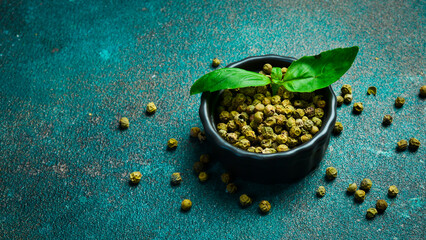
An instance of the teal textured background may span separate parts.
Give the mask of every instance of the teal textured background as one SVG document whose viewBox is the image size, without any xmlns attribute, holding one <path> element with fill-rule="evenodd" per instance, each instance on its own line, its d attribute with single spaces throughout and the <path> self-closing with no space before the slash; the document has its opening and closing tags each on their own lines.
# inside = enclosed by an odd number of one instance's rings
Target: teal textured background
<svg viewBox="0 0 426 240">
<path fill-rule="evenodd" d="M 45 1 L 5 0 L 0 3 L 0 238 L 5 239 L 307 239 L 423 239 L 425 231 L 426 178 L 425 173 L 425 100 L 418 97 L 419 87 L 425 84 L 424 70 L 426 5 L 424 0 L 398 1 L 363 0 L 359 1 L 321 1 L 305 0 L 283 1 L 187 1 L 93 0 Z M 351 84 L 354 90 L 354 102 L 363 102 L 365 109 L 361 115 L 352 115 L 350 106 L 345 105 L 338 109 L 338 120 L 346 127 L 340 136 L 332 138 L 327 152 L 318 169 L 299 182 L 287 185 L 262 185 L 236 180 L 240 191 L 234 195 L 227 194 L 218 176 L 224 171 L 218 163 L 211 163 L 211 180 L 201 185 L 192 171 L 192 165 L 201 154 L 210 151 L 207 146 L 189 138 L 189 128 L 201 125 L 198 117 L 199 95 L 189 97 L 189 88 L 196 79 L 211 70 L 211 61 L 215 56 L 223 60 L 222 66 L 252 55 L 275 54 L 297 57 L 316 54 L 327 49 L 359 45 L 360 51 L 354 65 L 333 87 L 337 94 L 344 83 Z M 344 192 L 349 183 L 358 183 L 365 177 L 372 178 L 373 186 L 364 203 L 358 204 Z M 417 152 L 395 152 L 396 141 L 417 137 L 423 144 Z M 370 221 L 365 219 L 366 210 L 374 206 L 376 199 L 386 199 L 390 205 L 387 211 Z M 238 207 L 238 196 L 243 193 L 253 196 L 255 204 L 246 210 Z M 128 173 L 137 170 L 144 174 L 141 183 L 135 187 L 128 186 Z M 257 211 L 257 203 L 264 198 L 272 203 L 270 215 L 262 216 Z M 328 166 L 335 166 L 340 173 L 336 181 L 326 182 L 323 174 Z M 181 186 L 171 187 L 169 181 L 171 173 L 181 171 L 184 180 Z M 192 199 L 193 207 L 187 214 L 180 211 L 180 203 L 185 197 Z M 118 130 L 118 120 L 122 115 L 130 118 L 130 128 L 125 131 Z M 386 195 L 389 184 L 398 186 L 400 193 L 396 199 L 388 199 Z M 181 142 L 175 151 L 166 151 L 166 142 L 171 136 Z M 145 105 L 151 101 L 155 102 L 159 110 L 152 116 L 145 115 Z M 326 186 L 327 194 L 322 200 L 315 197 L 315 190 L 320 184 Z M 386 128 L 380 124 L 384 114 L 392 114 L 394 123 Z M 399 110 L 392 104 L 397 96 L 405 97 L 407 103 Z M 379 89 L 376 97 L 366 95 L 367 88 L 373 85 Z"/>
</svg>

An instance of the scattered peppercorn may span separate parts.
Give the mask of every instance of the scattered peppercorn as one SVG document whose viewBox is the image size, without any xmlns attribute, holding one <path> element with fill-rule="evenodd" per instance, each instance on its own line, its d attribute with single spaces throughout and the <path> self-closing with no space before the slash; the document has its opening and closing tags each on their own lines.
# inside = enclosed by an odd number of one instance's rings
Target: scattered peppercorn
<svg viewBox="0 0 426 240">
<path fill-rule="evenodd" d="M 337 106 L 339 107 L 343 104 L 344 100 L 345 99 L 341 96 L 337 96 L 336 99 L 337 97 Z"/>
<path fill-rule="evenodd" d="M 212 62 L 212 67 L 216 68 L 217 67 L 219 66 L 221 62 L 218 58 L 214 58 Z"/>
<path fill-rule="evenodd" d="M 353 110 L 354 113 L 359 114 L 363 111 L 364 108 L 362 103 L 360 102 L 356 103 L 354 103 Z"/>
<path fill-rule="evenodd" d="M 385 115 L 382 122 L 383 125 L 390 125 L 392 123 L 393 119 L 394 118 L 390 115 Z"/>
<path fill-rule="evenodd" d="M 147 104 L 146 111 L 147 113 L 152 114 L 156 112 L 157 108 L 153 102 L 151 102 Z"/>
<path fill-rule="evenodd" d="M 419 95 L 421 96 L 419 97 L 425 98 L 426 96 L 426 85 L 423 85 L 420 89 Z"/>
<path fill-rule="evenodd" d="M 204 169 L 204 164 L 198 161 L 199 162 L 195 162 L 193 165 L 193 170 L 197 173 L 199 173 L 203 171 Z"/>
<path fill-rule="evenodd" d="M 353 183 L 349 185 L 347 189 L 347 192 L 352 194 L 355 193 L 356 189 L 357 191 L 357 184 L 355 183 Z"/>
<path fill-rule="evenodd" d="M 375 208 L 370 208 L 367 210 L 366 217 L 367 219 L 371 219 L 375 217 L 378 212 Z"/>
<path fill-rule="evenodd" d="M 200 172 L 198 177 L 201 182 L 204 182 L 208 180 L 208 174 L 205 172 Z"/>
<path fill-rule="evenodd" d="M 325 196 L 326 192 L 326 190 L 324 186 L 319 186 L 317 190 L 316 189 L 316 194 L 317 196 L 322 198 L 323 197 Z"/>
<path fill-rule="evenodd" d="M 268 75 L 270 75 L 272 71 L 272 65 L 268 63 L 264 65 L 263 68 L 263 72 Z"/>
<path fill-rule="evenodd" d="M 168 140 L 167 145 L 169 149 L 173 149 L 177 147 L 178 143 L 178 141 L 176 139 L 172 138 Z"/>
<path fill-rule="evenodd" d="M 221 181 L 226 184 L 227 184 L 231 181 L 231 177 L 229 173 L 223 173 L 221 176 Z"/>
<path fill-rule="evenodd" d="M 250 206 L 252 204 L 252 200 L 248 195 L 244 194 L 242 194 L 239 199 L 240 205 L 244 208 Z"/>
<path fill-rule="evenodd" d="M 198 137 L 198 135 L 201 131 L 199 127 L 192 127 L 190 131 L 190 136 L 196 138 L 194 137 Z"/>
<path fill-rule="evenodd" d="M 226 189 L 228 193 L 232 193 L 231 194 L 236 192 L 237 190 L 237 186 L 233 183 L 229 183 L 228 185 L 227 183 Z"/>
<path fill-rule="evenodd" d="M 328 167 L 326 170 L 326 177 L 328 180 L 332 180 L 336 178 L 337 176 L 337 169 L 333 167 Z"/>
<path fill-rule="evenodd" d="M 206 140 L 205 132 L 204 131 L 200 131 L 198 134 L 198 136 L 197 136 L 200 142 L 202 142 Z"/>
<path fill-rule="evenodd" d="M 377 88 L 374 86 L 372 86 L 368 88 L 367 93 L 368 95 L 373 94 L 375 97 L 377 93 Z"/>
<path fill-rule="evenodd" d="M 200 162 L 204 164 L 206 164 L 210 163 L 210 156 L 207 154 L 202 154 L 200 157 Z"/>
<path fill-rule="evenodd" d="M 351 85 L 347 84 L 344 84 L 341 89 L 341 91 L 342 95 L 351 94 L 352 92 L 352 90 Z"/>
<path fill-rule="evenodd" d="M 181 209 L 184 211 L 188 211 L 190 210 L 192 206 L 192 202 L 188 199 L 184 199 L 181 204 Z"/>
<path fill-rule="evenodd" d="M 399 140 L 401 141 L 397 142 L 397 149 L 401 151 L 405 150 L 408 146 L 408 142 L 407 141 L 403 139 L 404 140 Z"/>
<path fill-rule="evenodd" d="M 402 97 L 397 97 L 395 101 L 395 107 L 399 108 L 403 106 L 405 102 L 405 99 Z"/>
<path fill-rule="evenodd" d="M 261 213 L 265 214 L 269 212 L 271 208 L 271 204 L 267 201 L 266 200 L 262 200 L 259 204 L 259 209 L 261 212 Z"/>
<path fill-rule="evenodd" d="M 345 94 L 344 97 L 344 103 L 346 104 L 350 104 L 352 102 L 353 98 L 352 94 Z"/>
<path fill-rule="evenodd" d="M 372 185 L 372 181 L 370 179 L 366 178 L 362 180 L 360 185 L 360 189 L 365 190 L 363 191 L 367 192 L 371 189 Z"/>
<path fill-rule="evenodd" d="M 389 187 L 388 192 L 388 196 L 392 198 L 396 197 L 399 192 L 398 188 L 394 185 L 393 185 Z"/>
<path fill-rule="evenodd" d="M 138 184 L 140 182 L 142 175 L 139 171 L 135 171 L 135 172 L 130 173 L 130 179 L 131 183 L 136 184 Z"/>
<path fill-rule="evenodd" d="M 343 128 L 343 126 L 341 122 L 336 122 L 334 127 L 333 129 L 333 133 L 336 135 L 340 134 L 342 132 Z"/>
<path fill-rule="evenodd" d="M 355 193 L 354 197 L 357 202 L 363 202 L 365 199 L 365 191 L 361 190 L 357 190 Z"/>
<path fill-rule="evenodd" d="M 129 126 L 129 119 L 125 117 L 122 117 L 119 121 L 119 125 L 121 129 L 127 129 Z"/>
<path fill-rule="evenodd" d="M 419 145 L 421 145 L 419 140 L 415 138 L 410 138 L 409 142 L 409 146 L 408 146 L 410 150 L 415 151 L 421 146 Z"/>
<path fill-rule="evenodd" d="M 174 185 L 179 185 L 182 181 L 182 180 L 181 176 L 179 172 L 175 172 L 177 173 L 173 173 L 171 177 L 171 184 Z"/>
<path fill-rule="evenodd" d="M 381 199 L 380 201 L 379 199 L 376 203 L 376 208 L 379 213 L 382 213 L 387 209 L 388 205 L 386 201 Z"/>
</svg>

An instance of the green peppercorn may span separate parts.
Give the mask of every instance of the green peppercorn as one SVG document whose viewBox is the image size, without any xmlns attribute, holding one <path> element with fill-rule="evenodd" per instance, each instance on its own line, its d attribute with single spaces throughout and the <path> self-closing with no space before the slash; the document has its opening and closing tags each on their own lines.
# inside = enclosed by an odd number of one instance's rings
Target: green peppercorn
<svg viewBox="0 0 426 240">
<path fill-rule="evenodd" d="M 344 100 L 342 96 L 338 96 L 336 97 L 337 101 L 337 106 L 339 107 L 343 104 Z"/>
<path fill-rule="evenodd" d="M 305 112 L 304 109 L 299 108 L 297 109 L 296 110 L 293 115 L 294 115 L 295 118 L 303 118 L 301 117 L 305 116 Z"/>
<path fill-rule="evenodd" d="M 288 68 L 284 67 L 282 68 L 281 69 L 283 75 L 287 72 Z"/>
<path fill-rule="evenodd" d="M 219 123 L 218 125 L 217 123 L 217 130 L 223 130 L 227 131 L 228 130 L 227 128 L 227 124 L 223 123 Z M 197 137 L 199 132 L 200 132 L 200 130 L 198 127 L 198 131 L 194 137 Z M 193 136 L 192 129 L 191 130 L 191 136 Z"/>
<path fill-rule="evenodd" d="M 265 154 L 269 154 L 278 152 L 277 151 L 277 150 L 273 148 L 266 148 L 264 149 L 263 149 L 262 153 Z"/>
<path fill-rule="evenodd" d="M 397 97 L 395 101 L 395 107 L 400 108 L 404 105 L 405 101 L 406 100 L 402 97 Z"/>
<path fill-rule="evenodd" d="M 232 194 L 236 192 L 237 190 L 237 186 L 233 183 L 229 183 L 228 185 L 227 183 L 226 190 L 227 192 Z"/>
<path fill-rule="evenodd" d="M 121 129 L 127 129 L 129 126 L 129 119 L 125 117 L 122 117 L 119 121 L 119 125 Z"/>
<path fill-rule="evenodd" d="M 388 192 L 388 196 L 392 198 L 396 197 L 399 192 L 398 188 L 394 185 L 393 185 L 389 187 Z"/>
<path fill-rule="evenodd" d="M 130 173 L 130 182 L 133 184 L 138 184 L 140 182 L 142 175 L 139 171 L 135 171 L 135 172 Z"/>
<path fill-rule="evenodd" d="M 248 105 L 246 109 L 246 112 L 249 114 L 251 114 L 255 112 L 255 106 L 253 105 Z"/>
<path fill-rule="evenodd" d="M 242 194 L 239 198 L 240 205 L 244 208 L 250 206 L 252 204 L 252 200 L 248 195 L 244 194 Z"/>
<path fill-rule="evenodd" d="M 192 206 L 192 202 L 188 199 L 184 199 L 181 204 L 181 209 L 184 211 L 188 211 L 190 210 Z"/>
<path fill-rule="evenodd" d="M 321 119 L 324 115 L 324 110 L 321 108 L 316 108 L 315 111 L 315 116 Z"/>
<path fill-rule="evenodd" d="M 146 111 L 148 114 L 152 114 L 156 112 L 157 108 L 155 104 L 152 102 L 151 102 L 147 104 Z"/>
<path fill-rule="evenodd" d="M 371 219 L 375 217 L 378 212 L 375 208 L 370 208 L 367 210 L 366 217 L 367 219 Z"/>
<path fill-rule="evenodd" d="M 354 113 L 359 114 L 363 111 L 364 108 L 362 103 L 360 102 L 356 102 L 358 103 L 354 103 L 353 110 Z"/>
<path fill-rule="evenodd" d="M 278 125 L 277 124 L 274 128 L 275 133 L 277 133 L 278 134 L 282 132 L 283 128 L 282 126 Z"/>
<path fill-rule="evenodd" d="M 346 104 L 350 104 L 352 102 L 353 98 L 352 94 L 348 94 L 344 95 L 344 103 Z"/>
<path fill-rule="evenodd" d="M 255 105 L 255 111 L 258 112 L 263 112 L 265 108 L 265 106 L 261 103 L 257 103 L 259 104 Z"/>
<path fill-rule="evenodd" d="M 426 96 L 426 85 L 423 85 L 420 89 L 419 95 L 420 97 L 425 98 Z"/>
<path fill-rule="evenodd" d="M 318 100 L 316 104 L 317 107 L 320 108 L 324 108 L 326 105 L 326 101 L 324 100 Z"/>
<path fill-rule="evenodd" d="M 235 133 L 228 133 L 226 136 L 226 140 L 230 143 L 232 144 L 237 142 L 238 140 L 238 134 L 234 132 Z"/>
<path fill-rule="evenodd" d="M 231 114 L 227 111 L 222 111 L 219 115 L 219 120 L 222 122 L 229 122 L 227 121 L 231 120 Z"/>
<path fill-rule="evenodd" d="M 278 151 L 276 152 L 283 152 L 288 151 L 290 150 L 288 146 L 284 144 L 279 144 L 281 145 L 278 145 L 276 150 Z"/>
<path fill-rule="evenodd" d="M 273 116 L 275 112 L 275 110 L 276 110 L 274 106 L 270 104 L 269 104 L 265 106 L 264 110 L 264 114 L 267 116 Z"/>
<path fill-rule="evenodd" d="M 343 130 L 343 126 L 341 122 L 336 122 L 334 127 L 333 129 L 333 133 L 336 135 L 340 134 Z"/>
<path fill-rule="evenodd" d="M 337 173 L 338 173 L 336 168 L 332 167 L 328 167 L 326 170 L 326 177 L 328 180 L 332 180 L 336 178 L 337 177 Z"/>
<path fill-rule="evenodd" d="M 303 128 L 308 131 L 310 131 L 314 125 L 313 121 L 309 119 L 305 120 L 303 122 Z"/>
<path fill-rule="evenodd" d="M 172 138 L 168 140 L 167 145 L 169 149 L 173 149 L 177 147 L 178 145 L 178 141 L 176 139 Z"/>
<path fill-rule="evenodd" d="M 399 140 L 401 141 L 397 142 L 397 148 L 399 151 L 403 151 L 404 150 L 408 147 L 408 143 L 407 141 L 403 139 L 404 140 Z"/>
<path fill-rule="evenodd" d="M 296 108 L 300 108 L 304 107 L 305 103 L 304 101 L 300 100 L 295 100 L 293 104 L 294 107 Z"/>
<path fill-rule="evenodd" d="M 256 139 L 256 135 L 254 131 L 248 131 L 245 133 L 245 137 L 250 141 L 255 141 Z"/>
<path fill-rule="evenodd" d="M 319 130 L 320 129 L 316 126 L 312 126 L 311 130 L 310 131 L 312 135 L 315 135 Z"/>
<path fill-rule="evenodd" d="M 322 125 L 322 120 L 317 117 L 313 117 L 312 120 L 314 124 L 318 127 L 321 127 Z"/>
<path fill-rule="evenodd" d="M 261 123 L 263 120 L 263 112 L 259 112 L 261 111 L 257 112 L 254 114 L 254 116 L 253 121 L 257 123 Z"/>
<path fill-rule="evenodd" d="M 287 141 L 287 145 L 290 147 L 294 147 L 299 143 L 297 139 L 289 137 L 288 137 Z"/>
<path fill-rule="evenodd" d="M 265 98 L 264 94 L 260 93 L 257 93 L 252 97 L 256 100 L 263 101 L 264 97 Z"/>
<path fill-rule="evenodd" d="M 370 179 L 366 178 L 364 179 L 363 179 L 360 185 L 360 189 L 365 190 L 363 191 L 367 192 L 371 189 L 372 185 L 372 181 Z"/>
<path fill-rule="evenodd" d="M 219 66 L 221 62 L 218 58 L 214 58 L 212 62 L 212 67 L 216 68 L 217 67 Z"/>
<path fill-rule="evenodd" d="M 365 199 L 365 191 L 361 190 L 357 190 L 355 193 L 354 197 L 357 202 L 363 202 Z"/>
<path fill-rule="evenodd" d="M 199 173 L 203 171 L 204 169 L 204 164 L 198 161 L 199 162 L 195 162 L 193 165 L 193 170 L 197 173 Z"/>
<path fill-rule="evenodd" d="M 259 146 L 255 148 L 255 153 L 262 153 L 263 152 L 263 148 Z"/>
<path fill-rule="evenodd" d="M 341 91 L 342 95 L 351 94 L 352 92 L 352 90 L 351 85 L 347 84 L 344 84 L 341 89 Z"/>
<path fill-rule="evenodd" d="M 266 106 L 267 105 L 271 105 L 272 102 L 271 97 L 265 97 L 262 101 L 262 103 Z"/>
<path fill-rule="evenodd" d="M 252 146 L 248 148 L 247 151 L 250 152 L 254 153 L 256 148 Z"/>
<path fill-rule="evenodd" d="M 303 143 L 307 142 L 312 139 L 312 135 L 310 134 L 305 134 L 300 137 L 300 141 Z"/>
<path fill-rule="evenodd" d="M 181 176 L 179 172 L 175 172 L 177 173 L 173 173 L 171 177 L 171 184 L 174 185 L 179 185 L 182 181 L 182 180 Z"/>
<path fill-rule="evenodd" d="M 415 138 L 410 138 L 409 143 L 409 149 L 413 151 L 415 151 L 419 148 L 421 144 L 419 140 Z"/>
<path fill-rule="evenodd" d="M 382 213 L 387 209 L 388 205 L 386 201 L 381 199 L 380 201 L 379 199 L 376 203 L 376 208 L 379 213 Z"/>
<path fill-rule="evenodd" d="M 205 172 L 200 172 L 198 176 L 200 182 L 206 182 L 208 179 L 208 174 Z"/>
<path fill-rule="evenodd" d="M 228 121 L 227 126 L 228 131 L 235 131 L 237 130 L 239 125 L 233 120 L 229 120 L 231 121 Z"/>
<path fill-rule="evenodd" d="M 287 106 L 291 106 L 291 101 L 288 99 L 284 99 L 282 102 L 282 104 L 284 107 Z"/>
<path fill-rule="evenodd" d="M 267 139 L 270 139 L 276 137 L 276 135 L 271 127 L 264 127 L 261 129 L 262 135 L 263 137 Z"/>
<path fill-rule="evenodd" d="M 274 105 L 280 104 L 281 102 L 281 97 L 278 95 L 274 95 L 271 99 L 271 103 Z"/>
<path fill-rule="evenodd" d="M 382 122 L 383 125 L 387 125 L 386 126 L 391 124 L 393 120 L 393 117 L 390 115 L 385 115 Z"/>
<path fill-rule="evenodd" d="M 290 134 L 291 137 L 298 137 L 301 133 L 301 129 L 299 127 L 295 126 L 293 126 L 290 130 L 289 134 Z"/>
<path fill-rule="evenodd" d="M 269 117 L 265 119 L 264 124 L 269 127 L 271 127 L 275 125 L 276 123 L 276 118 L 274 117 Z"/>
<path fill-rule="evenodd" d="M 263 72 L 267 74 L 268 75 L 270 75 L 272 71 L 272 65 L 268 63 L 264 65 L 263 68 Z"/>
<path fill-rule="evenodd" d="M 271 204 L 267 201 L 266 200 L 262 200 L 259 204 L 259 209 L 261 213 L 265 214 L 269 212 L 271 208 Z"/>
<path fill-rule="evenodd" d="M 223 173 L 221 176 L 221 181 L 226 184 L 228 184 L 231 180 L 231 175 L 228 173 Z"/>
<path fill-rule="evenodd" d="M 306 107 L 308 108 L 304 109 L 305 113 L 305 117 L 306 116 L 309 118 L 313 117 L 314 115 L 315 117 L 315 108 L 311 107 Z"/>
<path fill-rule="evenodd" d="M 347 189 L 347 192 L 351 194 L 353 194 L 357 189 L 357 184 L 355 183 L 353 183 L 349 185 Z"/>
<path fill-rule="evenodd" d="M 288 138 L 286 134 L 280 134 L 276 136 L 276 142 L 280 144 L 285 144 L 287 142 L 287 138 Z"/>
<path fill-rule="evenodd" d="M 316 191 L 316 195 L 321 198 L 325 196 L 326 192 L 326 190 L 324 186 L 319 186 L 317 190 Z"/>
<path fill-rule="evenodd" d="M 197 137 L 200 132 L 201 132 L 200 128 L 196 127 L 192 127 L 190 131 L 190 136 L 193 137 Z"/>
<path fill-rule="evenodd" d="M 222 105 L 227 107 L 231 106 L 233 98 L 231 97 L 233 96 L 226 96 L 222 99 L 221 104 Z"/>
<path fill-rule="evenodd" d="M 227 131 L 226 130 L 220 129 L 218 132 L 218 133 L 222 138 L 226 138 L 227 136 Z"/>
<path fill-rule="evenodd" d="M 242 149 L 247 150 L 250 146 L 251 145 L 249 140 L 247 139 L 241 139 L 238 143 L 238 147 Z"/>
</svg>

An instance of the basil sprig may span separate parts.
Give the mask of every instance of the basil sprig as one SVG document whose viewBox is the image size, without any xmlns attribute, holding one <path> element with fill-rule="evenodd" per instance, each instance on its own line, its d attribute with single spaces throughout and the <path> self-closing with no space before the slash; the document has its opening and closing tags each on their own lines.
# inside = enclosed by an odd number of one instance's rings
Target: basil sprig
<svg viewBox="0 0 426 240">
<path fill-rule="evenodd" d="M 297 92 L 311 92 L 328 86 L 340 79 L 349 69 L 353 63 L 359 50 L 358 46 L 346 48 L 339 48 L 323 52 L 314 56 L 305 56 L 291 63 L 283 79 L 281 68 L 275 67 L 272 69 L 271 78 L 261 74 L 237 68 L 224 68 L 213 71 L 199 78 L 192 86 L 190 90 L 191 95 L 203 92 L 212 92 L 224 89 L 231 89 L 255 86 L 264 86 L 270 84 L 274 93 L 280 86 L 284 86 L 288 91 Z"/>
</svg>

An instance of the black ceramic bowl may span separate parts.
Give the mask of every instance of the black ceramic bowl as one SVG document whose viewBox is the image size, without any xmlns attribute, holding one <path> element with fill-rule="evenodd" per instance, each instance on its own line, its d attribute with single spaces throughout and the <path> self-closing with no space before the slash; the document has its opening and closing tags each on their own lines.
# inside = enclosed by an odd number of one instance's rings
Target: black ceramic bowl
<svg viewBox="0 0 426 240">
<path fill-rule="evenodd" d="M 201 97 L 201 102 L 199 113 L 207 138 L 207 143 L 212 149 L 212 155 L 223 164 L 226 169 L 240 178 L 251 181 L 262 183 L 276 183 L 293 182 L 307 175 L 310 171 L 316 167 L 323 157 L 328 146 L 330 138 L 336 119 L 336 98 L 331 86 L 317 91 L 323 95 L 327 103 L 322 125 L 319 132 L 309 141 L 286 152 L 267 154 L 252 153 L 235 147 L 219 136 L 216 128 L 217 122 L 215 114 L 221 91 L 211 93 L 207 92 L 203 93 Z M 241 61 L 230 64 L 226 67 L 234 67 L 257 72 L 261 70 L 264 64 L 269 63 L 275 67 L 288 67 L 295 58 L 275 55 L 265 55 L 246 58 Z"/>
</svg>

